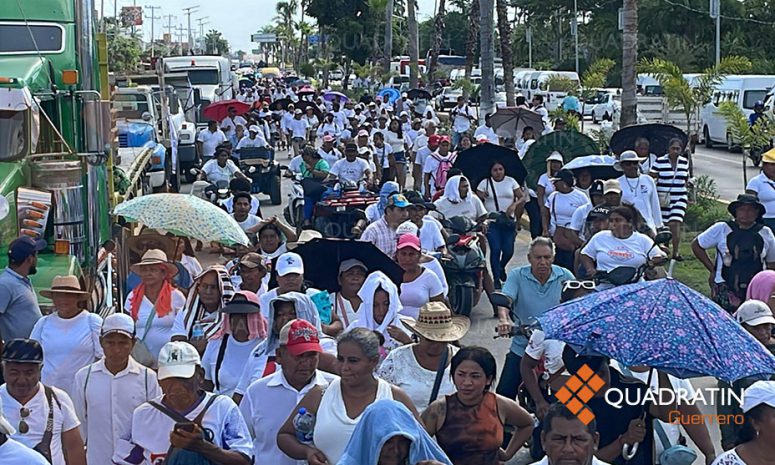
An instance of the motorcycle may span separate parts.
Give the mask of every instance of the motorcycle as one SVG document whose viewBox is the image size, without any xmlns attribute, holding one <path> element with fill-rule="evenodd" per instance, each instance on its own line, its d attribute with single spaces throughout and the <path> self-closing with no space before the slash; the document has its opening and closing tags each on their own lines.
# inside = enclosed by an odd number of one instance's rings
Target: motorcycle
<svg viewBox="0 0 775 465">
<path fill-rule="evenodd" d="M 315 229 L 328 238 L 339 238 L 344 239 L 353 238 L 352 229 L 360 222 L 366 220 L 365 209 L 370 205 L 379 201 L 378 195 L 360 187 L 352 182 L 337 182 L 324 193 L 321 200 L 317 202 L 314 209 L 313 220 Z"/>
<path fill-rule="evenodd" d="M 287 204 L 283 211 L 284 217 L 288 224 L 300 230 L 304 220 L 304 206 L 305 202 L 304 193 L 301 180 L 302 179 L 300 174 L 294 174 L 292 177 L 292 184 L 290 192 L 287 194 L 288 200 Z"/>
<path fill-rule="evenodd" d="M 625 266 L 617 267 L 609 271 L 599 271 L 595 274 L 594 279 L 597 285 L 603 285 L 599 289 L 601 290 L 622 285 L 637 283 L 644 278 L 649 279 L 649 271 L 656 271 L 655 267 L 648 258 L 651 252 L 655 247 L 665 245 L 671 242 L 672 238 L 672 233 L 668 230 L 662 230 L 656 234 L 653 245 L 646 253 L 647 260 L 644 264 L 638 267 L 627 267 Z"/>
<path fill-rule="evenodd" d="M 198 180 L 193 182 L 190 194 L 212 203 L 220 207 L 224 201 L 230 197 L 229 182 L 224 180 L 217 181 L 215 184 L 208 181 Z M 189 172 L 195 179 L 201 171 L 196 168 L 190 168 Z"/>
<path fill-rule="evenodd" d="M 273 205 L 281 205 L 281 191 L 280 172 L 283 167 L 275 161 L 273 149 L 264 147 L 247 147 L 235 152 L 239 157 L 239 162 L 240 170 L 252 181 L 252 193 L 261 193 L 268 194 Z"/>
<path fill-rule="evenodd" d="M 468 317 L 478 302 L 483 290 L 483 278 L 486 265 L 486 261 L 479 243 L 479 238 L 476 232 L 481 230 L 481 225 L 476 223 L 465 217 L 457 216 L 441 222 L 450 232 L 447 242 L 448 253 L 442 257 L 441 262 L 449 287 L 449 297 L 452 310 L 456 313 Z"/>
</svg>

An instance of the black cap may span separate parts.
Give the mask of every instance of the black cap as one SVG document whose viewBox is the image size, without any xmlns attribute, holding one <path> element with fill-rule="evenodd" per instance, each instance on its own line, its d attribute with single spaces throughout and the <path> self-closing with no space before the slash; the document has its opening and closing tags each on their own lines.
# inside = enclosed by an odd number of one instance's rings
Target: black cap
<svg viewBox="0 0 775 465">
<path fill-rule="evenodd" d="M 609 217 L 611 210 L 607 207 L 603 206 L 599 206 L 594 208 L 588 213 L 587 217 L 587 221 L 593 221 L 601 219 L 605 219 Z"/>
<path fill-rule="evenodd" d="M 348 150 L 357 151 L 358 149 L 357 145 L 354 143 L 347 143 L 345 146 L 345 150 L 348 151 Z"/>
<path fill-rule="evenodd" d="M 551 181 L 557 181 L 559 180 L 564 182 L 570 186 L 574 186 L 574 180 L 573 171 L 566 169 L 562 169 L 556 173 L 551 179 Z"/>
<path fill-rule="evenodd" d="M 589 191 L 590 196 L 594 195 L 598 195 L 602 196 L 605 194 L 603 193 L 604 185 L 603 180 L 597 179 L 598 180 L 594 180 L 590 186 Z"/>
<path fill-rule="evenodd" d="M 2 353 L 2 360 L 6 362 L 25 363 L 43 363 L 43 350 L 39 342 L 31 339 L 13 339 L 5 344 Z"/>
<path fill-rule="evenodd" d="M 47 245 L 46 241 L 42 239 L 34 239 L 29 236 L 21 236 L 11 242 L 8 248 L 8 256 L 11 261 L 17 263 L 21 262 L 30 256 L 45 249 Z"/>
<path fill-rule="evenodd" d="M 236 300 L 232 300 L 225 305 L 221 308 L 221 312 L 225 314 L 249 314 L 260 313 L 260 306 L 255 303 L 250 301 Z"/>
</svg>

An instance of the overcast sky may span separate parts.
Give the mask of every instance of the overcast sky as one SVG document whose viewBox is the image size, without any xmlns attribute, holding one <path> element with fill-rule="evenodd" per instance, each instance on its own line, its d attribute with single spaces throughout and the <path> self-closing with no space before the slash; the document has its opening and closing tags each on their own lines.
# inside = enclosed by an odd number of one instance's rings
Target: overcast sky
<svg viewBox="0 0 775 465">
<path fill-rule="evenodd" d="M 168 20 L 167 15 L 173 15 L 172 22 L 173 29 L 179 25 L 187 28 L 187 17 L 181 9 L 199 5 L 199 9 L 191 14 L 192 29 L 199 31 L 197 18 L 206 18 L 205 30 L 214 29 L 221 31 L 230 44 L 232 50 L 242 49 L 249 52 L 254 46 L 250 41 L 250 35 L 265 25 L 272 24 L 272 19 L 275 15 L 275 6 L 278 0 L 217 0 L 213 1 L 199 0 L 136 0 L 116 0 L 119 8 L 132 5 L 144 6 L 144 33 L 146 40 L 150 39 L 151 19 L 151 11 L 147 6 L 162 6 L 154 11 L 155 16 L 165 16 L 160 20 L 155 20 L 155 35 L 158 39 L 166 29 L 162 29 L 162 23 L 166 27 Z M 420 18 L 432 16 L 435 0 L 418 0 Z M 106 16 L 114 14 L 113 2 L 109 0 L 94 0 L 98 9 L 104 4 Z"/>
</svg>

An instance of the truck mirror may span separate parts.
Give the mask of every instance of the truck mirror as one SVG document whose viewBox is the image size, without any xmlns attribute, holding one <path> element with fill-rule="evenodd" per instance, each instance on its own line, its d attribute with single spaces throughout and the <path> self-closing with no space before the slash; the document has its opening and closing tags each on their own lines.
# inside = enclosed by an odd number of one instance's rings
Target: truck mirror
<svg viewBox="0 0 775 465">
<path fill-rule="evenodd" d="M 201 104 L 201 93 L 200 89 L 196 88 L 193 89 L 194 94 L 193 95 L 194 101 L 194 105 L 197 106 Z"/>
<path fill-rule="evenodd" d="M 144 121 L 149 122 L 152 120 L 152 116 L 150 112 L 143 112 L 141 116 L 141 117 L 143 120 Z"/>
</svg>

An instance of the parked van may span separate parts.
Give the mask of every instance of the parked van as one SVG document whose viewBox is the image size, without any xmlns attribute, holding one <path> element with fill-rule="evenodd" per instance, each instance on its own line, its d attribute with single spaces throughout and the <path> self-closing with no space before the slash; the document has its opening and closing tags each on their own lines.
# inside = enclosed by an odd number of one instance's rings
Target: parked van
<svg viewBox="0 0 775 465">
<path fill-rule="evenodd" d="M 731 75 L 725 77 L 713 92 L 710 102 L 703 107 L 700 114 L 703 138 L 706 146 L 710 147 L 715 143 L 725 143 L 730 150 L 734 148 L 735 142 L 729 134 L 726 121 L 720 113 L 719 108 L 723 102 L 733 102 L 748 117 L 753 111 L 754 104 L 758 101 L 764 101 L 768 93 L 775 85 L 775 75 Z"/>
<path fill-rule="evenodd" d="M 522 69 L 514 72 L 514 84 L 516 93 L 520 93 L 527 98 L 527 94 L 529 89 L 529 85 L 530 77 L 534 69 Z"/>
<path fill-rule="evenodd" d="M 663 92 L 662 91 L 662 87 L 659 81 L 650 74 L 639 74 L 636 81 L 637 93 L 644 96 L 661 96 Z"/>
<path fill-rule="evenodd" d="M 567 95 L 565 91 L 558 89 L 549 88 L 549 81 L 551 77 L 558 76 L 565 77 L 575 82 L 576 86 L 580 88 L 580 80 L 577 72 L 557 71 L 533 71 L 530 76 L 529 86 L 527 90 L 527 94 L 523 93 L 528 100 L 532 100 L 537 95 L 542 95 L 544 99 L 544 105 L 549 112 L 556 109 Z"/>
</svg>

